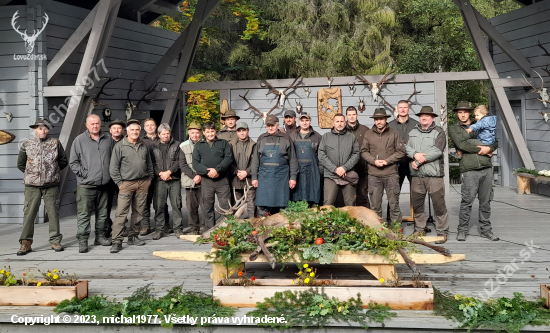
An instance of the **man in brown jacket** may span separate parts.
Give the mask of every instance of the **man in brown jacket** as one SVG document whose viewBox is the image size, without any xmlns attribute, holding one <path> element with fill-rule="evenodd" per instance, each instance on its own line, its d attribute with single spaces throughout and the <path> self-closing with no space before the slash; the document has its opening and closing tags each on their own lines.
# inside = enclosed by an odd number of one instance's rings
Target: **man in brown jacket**
<svg viewBox="0 0 550 333">
<path fill-rule="evenodd" d="M 249 130 L 248 125 L 244 122 L 239 122 L 237 125 L 237 138 L 230 141 L 234 158 L 232 168 L 232 187 L 235 191 L 236 196 L 235 200 L 239 200 L 247 190 L 246 202 L 248 215 L 248 219 L 255 217 L 255 203 L 256 189 L 251 184 L 251 171 L 250 167 L 254 148 L 256 144 L 249 136 Z"/>
<path fill-rule="evenodd" d="M 405 146 L 398 132 L 394 129 L 387 126 L 387 118 L 390 117 L 383 108 L 377 108 L 371 118 L 374 118 L 375 126 L 365 134 L 361 150 L 361 156 L 368 162 L 368 187 L 372 208 L 382 219 L 382 200 L 384 189 L 390 206 L 390 220 L 395 223 L 401 223 L 402 219 L 402 215 L 399 206 L 399 198 L 400 192 L 398 168 L 397 162 L 406 154 Z"/>
<path fill-rule="evenodd" d="M 228 110 L 225 114 L 221 116 L 221 118 L 225 125 L 217 134 L 216 136 L 218 139 L 225 140 L 229 142 L 232 140 L 237 139 L 236 127 L 236 123 L 240 118 L 234 110 Z"/>
<path fill-rule="evenodd" d="M 356 205 L 370 208 L 369 197 L 368 199 L 367 162 L 360 156 L 359 160 L 353 169 L 357 172 L 359 178 L 357 186 Z M 355 107 L 351 106 L 346 109 L 347 126 L 347 130 L 355 135 L 360 150 L 365 134 L 370 129 L 366 126 L 359 123 L 357 111 Z"/>
</svg>

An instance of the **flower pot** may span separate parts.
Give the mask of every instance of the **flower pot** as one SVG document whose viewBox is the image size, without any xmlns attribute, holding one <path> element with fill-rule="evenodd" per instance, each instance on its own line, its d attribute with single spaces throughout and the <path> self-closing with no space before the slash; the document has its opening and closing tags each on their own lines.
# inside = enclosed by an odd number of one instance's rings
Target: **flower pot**
<svg viewBox="0 0 550 333">
<path fill-rule="evenodd" d="M 368 280 L 317 280 L 314 286 L 301 286 L 293 285 L 291 279 L 256 279 L 253 286 L 223 285 L 224 281 L 228 284 L 237 284 L 239 279 L 226 279 L 219 282 L 213 289 L 213 297 L 221 302 L 223 306 L 244 307 L 255 307 L 257 302 L 263 302 L 265 298 L 274 296 L 276 292 L 287 290 L 296 291 L 303 291 L 315 287 L 324 288 L 324 292 L 331 298 L 335 297 L 342 301 L 346 301 L 353 297 L 356 298 L 358 293 L 360 294 L 363 308 L 367 308 L 369 303 L 373 302 L 388 306 L 395 310 L 433 310 L 433 289 L 430 281 L 421 281 L 425 286 L 421 288 L 413 288 L 411 282 L 403 281 L 401 287 L 391 287 L 382 284 L 378 281 Z"/>
<path fill-rule="evenodd" d="M 88 296 L 88 280 L 82 280 L 73 286 L 65 286 L 61 285 L 55 286 L 8 286 L 10 287 L 0 286 L 0 306 L 54 306 L 66 299 L 71 299 L 75 297 L 82 299 Z"/>
<path fill-rule="evenodd" d="M 540 297 L 546 299 L 545 303 L 545 307 L 550 308 L 550 286 L 541 284 L 540 289 Z"/>
</svg>

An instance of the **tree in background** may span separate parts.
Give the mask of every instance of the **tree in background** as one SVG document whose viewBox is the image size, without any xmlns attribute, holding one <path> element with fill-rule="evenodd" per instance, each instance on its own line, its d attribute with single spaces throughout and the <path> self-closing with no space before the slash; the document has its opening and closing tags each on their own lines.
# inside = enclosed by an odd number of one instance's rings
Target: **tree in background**
<svg viewBox="0 0 550 333">
<path fill-rule="evenodd" d="M 187 124 L 195 121 L 201 124 L 211 121 L 217 123 L 219 116 L 219 107 L 220 103 L 219 98 L 219 91 L 205 90 L 186 91 L 187 106 L 186 107 L 186 118 Z M 190 77 L 186 82 L 198 82 L 205 77 L 201 74 Z"/>
</svg>

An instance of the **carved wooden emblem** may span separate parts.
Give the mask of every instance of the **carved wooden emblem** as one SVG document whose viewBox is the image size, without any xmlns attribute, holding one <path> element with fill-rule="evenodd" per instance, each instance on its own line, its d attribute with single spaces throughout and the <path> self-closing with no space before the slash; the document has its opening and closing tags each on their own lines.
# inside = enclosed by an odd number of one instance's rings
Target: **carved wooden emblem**
<svg viewBox="0 0 550 333">
<path fill-rule="evenodd" d="M 342 113 L 342 100 L 341 89 L 337 87 L 333 88 L 323 88 L 318 90 L 318 119 L 319 127 L 325 129 L 332 128 L 333 124 L 333 118 L 335 114 Z M 336 105 L 331 105 L 331 99 L 334 99 Z"/>
</svg>

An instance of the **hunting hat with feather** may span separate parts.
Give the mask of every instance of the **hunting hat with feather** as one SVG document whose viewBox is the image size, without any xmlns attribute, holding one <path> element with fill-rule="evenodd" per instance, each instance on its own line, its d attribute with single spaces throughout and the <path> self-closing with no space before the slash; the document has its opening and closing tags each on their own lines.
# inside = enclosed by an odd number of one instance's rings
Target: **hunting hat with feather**
<svg viewBox="0 0 550 333">
<path fill-rule="evenodd" d="M 224 119 L 232 117 L 236 118 L 238 120 L 241 118 L 235 114 L 237 113 L 235 111 L 230 109 L 226 113 L 221 116 L 221 119 Z"/>
<path fill-rule="evenodd" d="M 40 126 L 44 126 L 44 127 L 48 128 L 48 130 L 52 128 L 53 126 L 47 120 L 40 118 L 38 118 L 35 122 L 35 124 L 28 126 L 33 129 L 34 129 Z"/>
</svg>

